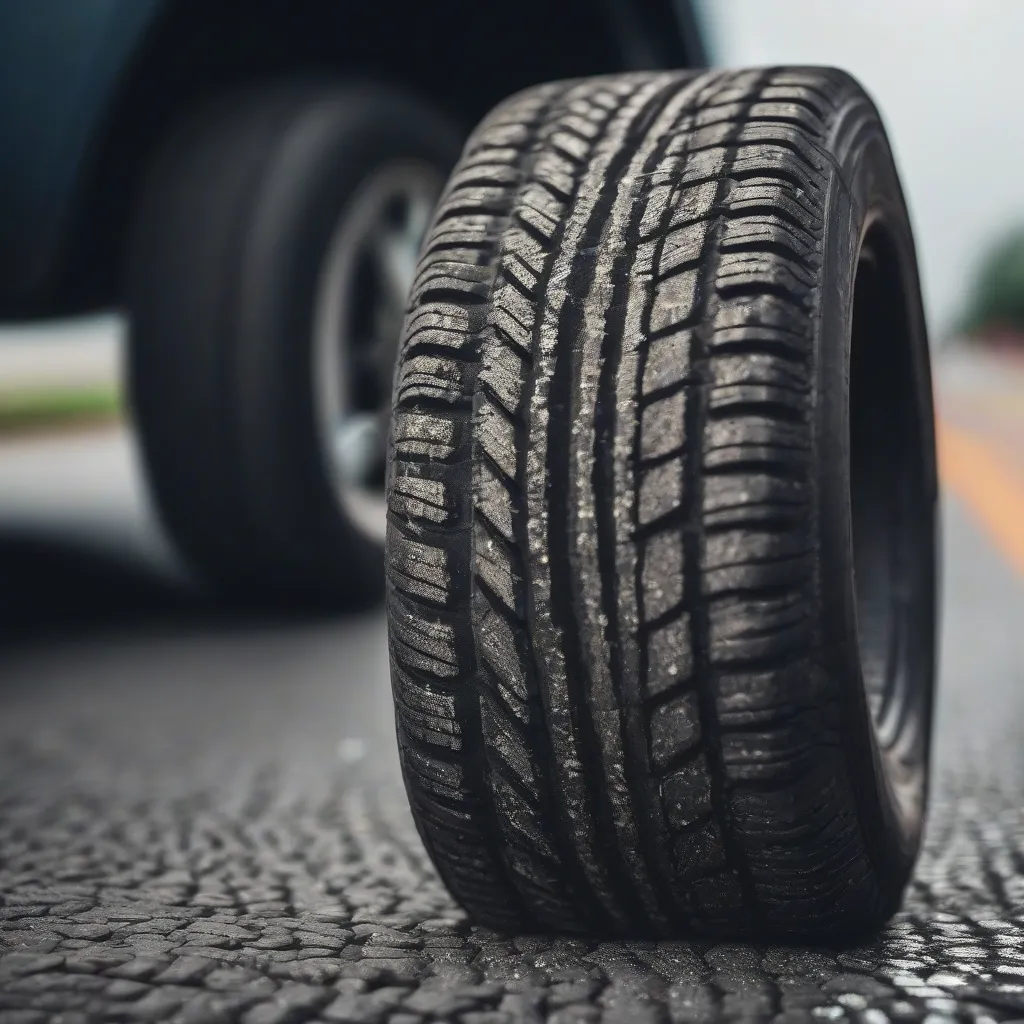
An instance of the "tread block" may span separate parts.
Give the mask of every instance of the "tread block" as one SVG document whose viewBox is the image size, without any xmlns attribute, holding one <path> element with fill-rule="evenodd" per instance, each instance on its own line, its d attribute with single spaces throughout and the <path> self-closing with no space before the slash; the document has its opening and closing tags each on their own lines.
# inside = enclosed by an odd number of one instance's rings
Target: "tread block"
<svg viewBox="0 0 1024 1024">
<path fill-rule="evenodd" d="M 525 185 L 517 200 L 514 216 L 533 229 L 536 238 L 546 240 L 550 244 L 558 230 L 566 209 L 565 202 L 556 196 L 547 188 L 536 182 L 532 182 Z"/>
<path fill-rule="evenodd" d="M 691 373 L 691 354 L 693 342 L 692 330 L 681 330 L 660 337 L 651 342 L 646 355 L 643 380 L 643 391 L 645 395 L 663 389 L 676 386 L 688 379 Z"/>
<path fill-rule="evenodd" d="M 807 453 L 810 449 L 810 440 L 801 424 L 784 422 L 763 414 L 737 413 L 731 416 L 719 416 L 709 422 L 704 435 L 703 446 L 706 461 L 709 454 L 721 449 L 731 449 L 747 447 L 758 448 L 774 447 L 793 453 Z"/>
<path fill-rule="evenodd" d="M 480 448 L 509 481 L 514 480 L 516 476 L 517 454 L 515 428 L 504 413 L 499 411 L 495 404 L 483 400 L 476 411 L 476 439 Z"/>
<path fill-rule="evenodd" d="M 706 537 L 701 558 L 701 567 L 705 572 L 752 563 L 791 558 L 808 554 L 811 548 L 810 540 L 792 532 L 770 532 L 733 529 L 714 533 Z"/>
<path fill-rule="evenodd" d="M 396 453 L 399 457 L 408 456 L 422 456 L 439 461 L 449 461 L 455 453 L 458 443 L 458 431 L 455 422 L 443 416 L 430 413 L 416 413 L 399 409 L 393 420 L 392 437 Z"/>
<path fill-rule="evenodd" d="M 496 160 L 492 151 L 489 161 L 474 162 L 458 170 L 451 175 L 448 181 L 447 195 L 450 196 L 457 191 L 467 187 L 484 185 L 484 187 L 504 186 L 509 187 L 517 184 L 521 174 L 512 162 Z"/>
<path fill-rule="evenodd" d="M 529 700 L 525 670 L 516 637 L 516 629 L 507 617 L 495 610 L 488 600 L 481 595 L 474 595 L 474 634 L 479 654 L 497 682 L 499 691 L 506 705 L 520 717 L 525 717 L 525 709 Z"/>
<path fill-rule="evenodd" d="M 717 675 L 715 686 L 718 718 L 723 728 L 740 727 L 780 716 L 791 715 L 796 708 L 821 705 L 834 698 L 834 690 L 821 669 L 802 659 L 797 660 L 780 668 L 757 672 L 722 673 Z"/>
<path fill-rule="evenodd" d="M 750 410 L 760 408 L 798 421 L 806 418 L 809 414 L 809 395 L 805 389 L 794 390 L 789 387 L 757 384 L 735 384 L 712 387 L 709 392 L 708 407 L 710 412 L 717 415 L 724 410 Z"/>
<path fill-rule="evenodd" d="M 456 501 L 449 492 L 447 484 L 443 481 L 420 475 L 415 475 L 411 470 L 421 468 L 413 464 L 404 466 L 397 465 L 393 474 L 388 495 L 389 507 L 392 514 L 410 524 L 416 521 L 434 527 L 450 524 L 459 516 Z"/>
<path fill-rule="evenodd" d="M 803 236 L 817 241 L 823 232 L 820 226 L 821 206 L 812 195 L 788 182 L 754 183 L 748 182 L 734 183 L 729 187 L 725 211 L 729 217 L 745 218 L 756 212 L 771 211 L 769 215 L 773 220 L 796 226 Z"/>
<path fill-rule="evenodd" d="M 641 241 L 647 241 L 653 239 L 661 234 L 662 225 L 671 201 L 675 195 L 676 190 L 672 181 L 653 186 L 648 193 L 643 216 L 639 228 L 639 236 Z"/>
<path fill-rule="evenodd" d="M 409 538 L 391 523 L 387 531 L 387 567 L 393 581 L 408 594 L 440 604 L 447 604 L 450 595 L 452 580 L 447 550 Z"/>
<path fill-rule="evenodd" d="M 727 863 L 724 844 L 719 823 L 714 819 L 709 819 L 685 834 L 675 839 L 673 843 L 674 862 L 677 876 L 680 881 L 689 884 L 701 877 L 722 871 Z"/>
<path fill-rule="evenodd" d="M 820 144 L 797 126 L 786 124 L 761 123 L 754 121 L 747 121 L 740 130 L 735 140 L 735 144 L 742 147 L 752 147 L 756 153 L 766 152 L 773 146 L 785 147 L 789 151 L 791 163 L 802 164 L 801 172 L 812 181 L 818 180 L 820 185 L 820 175 L 826 168 L 828 161 Z"/>
<path fill-rule="evenodd" d="M 766 472 L 780 472 L 788 476 L 803 477 L 809 470 L 810 454 L 808 449 L 797 450 L 781 445 L 745 445 L 719 446 L 706 452 L 704 458 L 704 469 L 707 474 L 718 474 L 735 471 L 741 468 L 747 470 L 759 468 Z"/>
<path fill-rule="evenodd" d="M 714 664 L 723 664 L 739 661 L 753 661 L 763 658 L 784 658 L 803 649 L 810 637 L 810 609 L 806 598 L 799 590 L 778 596 L 761 598 L 736 595 L 712 598 L 708 606 L 709 630 L 709 656 Z"/>
<path fill-rule="evenodd" d="M 661 770 L 699 743 L 702 738 L 698 695 L 691 691 L 674 697 L 654 710 L 650 719 L 650 756 L 655 769 Z"/>
<path fill-rule="evenodd" d="M 717 187 L 718 179 L 722 176 L 724 168 L 729 165 L 730 153 L 729 149 L 725 147 L 705 149 L 691 155 L 685 164 L 681 175 L 682 185 L 691 187 L 699 185 L 713 184 Z"/>
<path fill-rule="evenodd" d="M 522 736 L 517 734 L 520 725 L 500 710 L 495 697 L 485 691 L 480 694 L 481 715 L 486 747 L 489 759 L 498 755 L 496 763 L 517 779 L 522 786 L 532 791 L 536 785 L 535 775 L 527 748 Z M 536 808 L 531 812 L 536 816 Z"/>
<path fill-rule="evenodd" d="M 406 348 L 417 342 L 424 342 L 459 348 L 463 347 L 471 325 L 470 313 L 466 308 L 451 302 L 434 300 L 424 303 L 410 313 L 406 334 Z M 438 337 L 433 337 L 433 332 L 437 332 Z"/>
<path fill-rule="evenodd" d="M 589 138 L 581 136 L 573 131 L 567 130 L 569 126 L 563 119 L 560 123 L 560 129 L 552 133 L 547 142 L 561 155 L 572 160 L 578 164 L 583 164 L 590 151 L 591 147 Z M 584 119 L 576 118 L 577 123 Z"/>
<path fill-rule="evenodd" d="M 421 269 L 429 265 L 433 266 L 439 263 L 448 262 L 456 262 L 468 266 L 484 266 L 489 256 L 489 245 L 482 242 L 478 244 L 467 244 L 463 246 L 457 246 L 453 244 L 433 244 L 429 252 L 424 253 L 421 259 Z"/>
<path fill-rule="evenodd" d="M 638 522 L 640 526 L 645 526 L 662 518 L 680 508 L 683 496 L 683 469 L 681 459 L 677 458 L 642 471 L 638 500 Z"/>
<path fill-rule="evenodd" d="M 811 269 L 820 261 L 815 237 L 804 229 L 775 214 L 749 215 L 734 217 L 727 221 L 721 239 L 721 251 L 728 252 L 743 249 L 754 251 L 788 253 L 796 260 L 801 260 Z M 808 287 L 814 287 L 815 279 L 812 273 L 808 273 L 806 281 Z"/>
<path fill-rule="evenodd" d="M 701 259 L 710 226 L 710 221 L 701 221 L 673 229 L 665 236 L 656 267 L 658 278 L 665 279 L 683 267 Z"/>
<path fill-rule="evenodd" d="M 452 625 L 435 617 L 429 617 L 427 612 L 402 599 L 393 588 L 389 588 L 388 605 L 391 643 L 400 662 L 441 678 L 450 678 L 459 674 L 462 660 L 455 642 L 455 631 Z"/>
<path fill-rule="evenodd" d="M 464 211 L 488 210 L 497 214 L 504 205 L 507 190 L 499 185 L 481 184 L 469 182 L 450 188 L 443 194 L 437 215 L 438 219 L 460 215 Z"/>
<path fill-rule="evenodd" d="M 554 202 L 563 203 L 569 200 L 575 189 L 577 167 L 573 161 L 560 154 L 549 149 L 544 149 L 538 156 L 532 170 L 538 190 L 547 191 Z"/>
<path fill-rule="evenodd" d="M 745 355 L 723 355 L 709 360 L 709 378 L 716 387 L 732 385 L 767 385 L 807 392 L 810 385 L 807 368 L 801 363 L 797 363 L 772 355 L 753 352 Z"/>
<path fill-rule="evenodd" d="M 645 621 L 650 622 L 665 614 L 683 600 L 683 569 L 684 557 L 681 533 L 677 530 L 667 530 L 647 540 L 644 546 L 642 588 L 642 613 Z"/>
<path fill-rule="evenodd" d="M 741 129 L 741 125 L 731 121 L 721 121 L 710 124 L 696 127 L 690 134 L 687 140 L 687 149 L 692 154 L 696 154 L 705 149 L 720 149 L 726 147 L 734 140 Z"/>
<path fill-rule="evenodd" d="M 687 397 L 684 391 L 680 391 L 665 398 L 661 398 L 644 408 L 641 415 L 641 435 L 640 452 L 641 458 L 648 460 L 658 458 L 679 450 L 683 445 L 685 434 L 685 418 Z"/>
<path fill-rule="evenodd" d="M 524 364 L 519 351 L 496 336 L 495 340 L 484 345 L 481 360 L 478 382 L 491 393 L 492 400 L 496 400 L 510 417 L 518 415 L 522 398 Z"/>
<path fill-rule="evenodd" d="M 689 613 L 682 612 L 672 620 L 651 629 L 647 636 L 646 649 L 647 656 L 646 693 L 648 697 L 654 697 L 674 688 L 683 681 L 688 680 L 692 674 L 693 660 Z"/>
<path fill-rule="evenodd" d="M 535 270 L 526 259 L 517 252 L 509 251 L 507 246 L 502 256 L 501 273 L 505 281 L 533 300 L 535 296 L 538 285 L 539 270 Z M 529 237 L 522 233 L 524 237 Z"/>
<path fill-rule="evenodd" d="M 433 690 L 427 685 L 421 684 L 408 674 L 396 668 L 393 675 L 396 703 L 401 727 L 422 742 L 456 751 L 462 748 L 462 730 L 456 715 L 455 700 L 452 695 Z"/>
<path fill-rule="evenodd" d="M 543 833 L 536 823 L 536 812 L 519 791 L 500 775 L 495 775 L 492 782 L 495 804 L 503 824 L 506 841 L 511 840 L 506 856 L 517 872 L 536 884 L 552 887 L 557 883 L 550 873 L 546 877 L 537 871 L 538 855 L 553 860 L 554 854 Z"/>
<path fill-rule="evenodd" d="M 706 105 L 695 114 L 693 122 L 695 128 L 702 128 L 726 122 L 735 124 L 740 122 L 744 117 L 748 108 L 748 103 L 733 102 L 722 102 Z"/>
<path fill-rule="evenodd" d="M 523 581 L 511 558 L 507 544 L 496 540 L 477 518 L 474 527 L 475 569 L 477 576 L 510 613 L 521 619 L 526 616 L 523 596 Z"/>
<path fill-rule="evenodd" d="M 485 267 L 469 266 L 462 264 L 446 264 L 438 260 L 434 265 L 426 268 L 413 284 L 409 299 L 410 303 L 425 301 L 443 295 L 447 298 L 455 294 L 464 295 L 463 301 L 477 306 L 485 300 L 489 287 L 490 269 Z"/>
<path fill-rule="evenodd" d="M 721 742 L 721 754 L 725 775 L 730 783 L 757 782 L 781 784 L 791 779 L 802 777 L 809 780 L 820 774 L 823 736 L 817 714 L 809 712 L 772 729 L 724 733 Z"/>
<path fill-rule="evenodd" d="M 792 588 L 809 585 L 813 571 L 813 561 L 810 555 L 801 555 L 760 562 L 754 560 L 705 571 L 701 591 L 708 596 L 783 588 Z"/>
<path fill-rule="evenodd" d="M 424 246 L 424 254 L 429 255 L 436 249 L 464 247 L 469 250 L 492 251 L 494 246 L 500 242 L 501 234 L 492 217 L 467 215 L 458 219 L 442 222 L 430 235 Z"/>
<path fill-rule="evenodd" d="M 485 518 L 490 526 L 511 545 L 515 543 L 513 520 L 513 500 L 506 485 L 489 463 L 481 461 L 474 468 L 474 495 L 475 507 L 479 514 Z"/>
<path fill-rule="evenodd" d="M 712 813 L 710 776 L 705 758 L 702 753 L 691 761 L 672 772 L 661 781 L 660 787 L 663 804 L 669 825 L 676 830 L 686 829 Z"/>
<path fill-rule="evenodd" d="M 716 205 L 721 187 L 717 181 L 711 181 L 680 189 L 676 194 L 676 200 L 668 225 L 670 230 L 692 222 L 704 220 L 710 216 Z"/>
<path fill-rule="evenodd" d="M 550 250 L 549 243 L 543 243 L 531 232 L 514 219 L 503 237 L 503 268 L 507 259 L 512 258 L 519 262 L 532 277 L 531 281 L 520 281 L 531 293 L 536 291 L 537 279 L 543 272 Z"/>
<path fill-rule="evenodd" d="M 506 281 L 498 281 L 492 296 L 489 318 L 491 323 L 508 342 L 516 346 L 524 356 L 529 356 L 532 349 L 532 337 L 535 318 L 535 313 L 528 299 L 517 289 Z"/>
<path fill-rule="evenodd" d="M 698 302 L 699 270 L 693 269 L 672 276 L 657 283 L 654 289 L 654 301 L 650 316 L 650 331 L 655 334 L 659 334 L 682 325 L 693 318 Z"/>
<path fill-rule="evenodd" d="M 396 398 L 398 404 L 413 404 L 418 400 L 438 401 L 454 404 L 462 400 L 466 393 L 465 364 L 458 360 L 425 355 L 411 355 L 402 363 L 397 377 Z"/>
<path fill-rule="evenodd" d="M 808 498 L 808 486 L 804 481 L 759 474 L 746 473 L 724 476 L 714 476 L 704 480 L 703 506 L 706 524 L 712 522 L 711 517 L 718 513 L 728 513 L 747 508 L 756 510 L 758 506 L 765 507 L 805 506 Z M 729 522 L 727 516 L 723 515 L 720 521 Z"/>
<path fill-rule="evenodd" d="M 784 260 L 778 257 L 767 261 L 763 255 L 752 253 L 728 253 L 721 257 L 714 286 L 723 295 L 770 292 L 800 307 L 806 307 L 808 300 L 805 291 L 811 276 L 796 260 Z"/>
<path fill-rule="evenodd" d="M 462 801 L 464 793 L 464 774 L 461 765 L 456 761 L 431 756 L 422 750 L 412 745 L 406 745 L 403 750 L 403 757 L 414 764 L 426 790 L 435 797 L 457 805 Z"/>
<path fill-rule="evenodd" d="M 712 326 L 715 334 L 724 339 L 724 332 L 734 329 L 739 333 L 733 336 L 733 340 L 749 338 L 753 342 L 762 337 L 770 337 L 764 330 L 769 329 L 778 340 L 792 339 L 796 354 L 809 354 L 811 349 L 811 334 L 806 312 L 797 304 L 781 301 L 774 295 L 758 294 L 741 298 L 731 299 L 727 298 L 719 303 L 715 313 Z"/>
<path fill-rule="evenodd" d="M 604 112 L 586 104 L 581 105 L 577 102 L 570 102 L 567 106 L 568 111 L 576 111 L 561 115 L 560 124 L 565 131 L 574 133 L 592 142 L 598 136 L 600 129 L 599 118 Z"/>
<path fill-rule="evenodd" d="M 780 144 L 768 140 L 760 141 L 747 138 L 747 143 L 731 163 L 730 174 L 734 179 L 747 180 L 753 178 L 766 181 L 798 181 L 809 190 L 820 193 L 823 187 L 823 182 L 816 173 L 818 165 L 810 162 L 814 157 L 809 156 L 798 168 L 794 168 L 794 151 L 788 143 Z"/>
</svg>

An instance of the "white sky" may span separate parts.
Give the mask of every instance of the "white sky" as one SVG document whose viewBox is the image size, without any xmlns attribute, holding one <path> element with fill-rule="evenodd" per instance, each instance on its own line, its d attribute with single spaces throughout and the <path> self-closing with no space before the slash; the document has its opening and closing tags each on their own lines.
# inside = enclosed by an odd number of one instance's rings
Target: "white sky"
<svg viewBox="0 0 1024 1024">
<path fill-rule="evenodd" d="M 711 61 L 730 66 L 791 63 L 841 65 L 860 79 L 882 109 L 911 208 L 933 338 L 941 339 L 961 310 L 970 276 L 987 242 L 1017 223 L 1024 224 L 1024 0 L 696 0 L 705 20 Z"/>
</svg>

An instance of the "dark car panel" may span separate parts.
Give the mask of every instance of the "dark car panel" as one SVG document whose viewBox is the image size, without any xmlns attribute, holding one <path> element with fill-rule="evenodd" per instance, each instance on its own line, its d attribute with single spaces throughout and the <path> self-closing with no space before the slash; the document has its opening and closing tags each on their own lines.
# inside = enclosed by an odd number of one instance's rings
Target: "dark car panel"
<svg viewBox="0 0 1024 1024">
<path fill-rule="evenodd" d="M 112 100 L 124 67 L 164 0 L 34 0 L 7 4 L 0 15 L 0 104 L 3 114 L 0 151 L 0 291 L 7 303 L 37 294 L 47 285 L 70 210 L 75 189 L 97 126 Z"/>
<path fill-rule="evenodd" d="M 361 3 L 326 0 L 239 2 L 232 0 L 37 0 L 5 6 L 0 13 L 0 108 L 5 112 L 0 144 L 0 315 L 44 316 L 117 302 L 125 226 L 139 179 L 170 123 L 197 102 L 238 83 L 301 74 L 387 81 L 418 92 L 469 127 L 503 96 L 537 81 L 642 67 L 699 65 L 705 61 L 687 0 L 523 0 L 511 11 L 463 0 L 437 7 L 412 3 Z"/>
</svg>

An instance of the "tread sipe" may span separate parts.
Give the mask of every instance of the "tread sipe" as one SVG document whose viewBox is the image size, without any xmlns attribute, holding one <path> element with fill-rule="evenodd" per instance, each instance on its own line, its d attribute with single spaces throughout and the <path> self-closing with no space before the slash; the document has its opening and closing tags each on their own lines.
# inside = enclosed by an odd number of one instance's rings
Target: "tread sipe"
<svg viewBox="0 0 1024 1024">
<path fill-rule="evenodd" d="M 925 800 L 934 647 L 935 475 L 930 379 L 913 244 L 896 174 L 878 114 L 855 81 L 838 70 L 807 68 L 636 74 L 540 86 L 504 102 L 477 128 L 450 180 L 420 260 L 396 380 L 389 472 L 388 603 L 392 672 L 401 760 L 414 816 L 444 881 L 477 921 L 496 928 L 657 936 L 689 934 L 829 936 L 877 924 L 895 910 L 918 847 Z"/>
</svg>

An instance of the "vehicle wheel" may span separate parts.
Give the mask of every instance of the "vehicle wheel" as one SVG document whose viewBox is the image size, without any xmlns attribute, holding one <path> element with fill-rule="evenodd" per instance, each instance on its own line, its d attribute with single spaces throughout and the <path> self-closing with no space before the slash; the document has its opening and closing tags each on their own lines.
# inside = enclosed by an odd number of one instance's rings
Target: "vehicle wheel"
<svg viewBox="0 0 1024 1024">
<path fill-rule="evenodd" d="M 167 530 L 190 562 L 216 583 L 243 595 L 334 602 L 379 595 L 383 592 L 384 461 L 393 368 L 409 284 L 434 203 L 460 148 L 460 137 L 444 119 L 414 99 L 379 88 L 287 84 L 253 89 L 215 102 L 174 130 L 144 185 L 130 244 L 126 288 L 131 323 L 129 391 L 149 480 Z"/>
<path fill-rule="evenodd" d="M 398 733 L 407 789 L 422 836 L 448 886 L 476 920 L 495 928 L 664 936 L 700 931 L 728 935 L 831 936 L 878 924 L 896 908 L 921 839 L 933 684 L 936 480 L 929 363 L 912 236 L 886 137 L 873 105 L 847 74 L 815 68 L 762 71 L 640 74 L 550 85 L 525 92 L 497 108 L 473 134 L 440 204 L 414 283 L 396 379 L 388 485 L 388 614 Z"/>
</svg>

